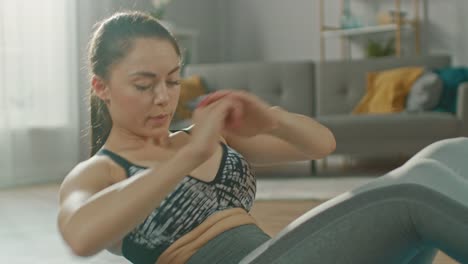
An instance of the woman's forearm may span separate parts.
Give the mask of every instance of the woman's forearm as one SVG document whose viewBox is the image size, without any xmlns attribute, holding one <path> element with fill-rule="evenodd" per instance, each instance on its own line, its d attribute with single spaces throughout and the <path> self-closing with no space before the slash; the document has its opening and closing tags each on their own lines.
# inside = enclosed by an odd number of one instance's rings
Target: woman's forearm
<svg viewBox="0 0 468 264">
<path fill-rule="evenodd" d="M 304 115 L 289 112 L 279 107 L 271 107 L 270 110 L 275 112 L 275 114 L 278 118 L 278 123 L 275 129 L 274 129 L 266 133 L 282 139 L 293 145 L 306 154 L 310 155 L 311 159 L 317 159 L 325 157 L 334 151 L 336 147 L 335 137 L 329 129 L 313 119 Z"/>
</svg>

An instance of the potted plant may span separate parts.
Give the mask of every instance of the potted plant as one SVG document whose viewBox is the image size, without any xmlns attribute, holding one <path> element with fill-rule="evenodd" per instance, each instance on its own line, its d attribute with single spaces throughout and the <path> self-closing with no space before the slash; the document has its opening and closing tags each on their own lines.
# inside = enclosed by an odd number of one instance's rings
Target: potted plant
<svg viewBox="0 0 468 264">
<path fill-rule="evenodd" d="M 390 38 L 386 43 L 378 42 L 373 40 L 369 40 L 367 44 L 366 51 L 368 57 L 382 57 L 395 55 L 395 50 L 394 45 L 395 47 L 395 42 L 394 38 Z"/>
</svg>

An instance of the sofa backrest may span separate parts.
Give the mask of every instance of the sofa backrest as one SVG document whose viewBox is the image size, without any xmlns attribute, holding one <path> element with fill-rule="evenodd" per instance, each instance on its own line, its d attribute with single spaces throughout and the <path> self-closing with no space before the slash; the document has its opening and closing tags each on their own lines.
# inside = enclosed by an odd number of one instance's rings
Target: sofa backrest
<svg viewBox="0 0 468 264">
<path fill-rule="evenodd" d="M 440 68 L 450 66 L 451 60 L 450 56 L 444 55 L 433 55 L 429 56 L 421 56 L 415 57 L 366 59 L 342 61 L 327 61 L 316 64 L 316 77 L 317 81 L 315 86 L 316 94 L 315 102 L 317 115 L 350 114 L 354 108 L 365 94 L 366 90 L 366 76 L 367 72 L 387 70 L 393 68 L 411 66 L 422 66 L 429 69 Z"/>
<path fill-rule="evenodd" d="M 184 70 L 184 76 L 198 75 L 201 76 L 208 89 L 212 91 L 222 89 L 241 89 L 252 93 L 272 105 L 276 105 L 293 112 L 310 116 L 314 116 L 313 91 L 315 81 L 314 76 L 314 62 L 240 62 L 235 63 L 200 64 L 188 65 Z"/>
</svg>

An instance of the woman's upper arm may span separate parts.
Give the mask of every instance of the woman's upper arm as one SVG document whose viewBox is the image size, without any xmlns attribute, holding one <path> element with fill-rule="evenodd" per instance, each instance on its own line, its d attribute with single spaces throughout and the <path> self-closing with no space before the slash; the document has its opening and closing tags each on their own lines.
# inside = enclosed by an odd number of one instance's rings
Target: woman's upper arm
<svg viewBox="0 0 468 264">
<path fill-rule="evenodd" d="M 64 236 L 65 225 L 73 214 L 96 193 L 104 189 L 112 184 L 112 177 L 110 174 L 110 165 L 104 160 L 87 160 L 75 166 L 65 178 L 60 187 L 59 192 L 59 202 L 58 225 L 60 231 Z"/>
<path fill-rule="evenodd" d="M 227 142 L 227 144 L 243 155 L 251 164 L 259 166 L 272 165 L 296 161 L 302 161 L 311 160 L 311 157 L 302 152 L 288 142 L 270 135 L 261 134 L 248 138 L 237 136 L 230 134 L 225 134 L 224 137 Z"/>
</svg>

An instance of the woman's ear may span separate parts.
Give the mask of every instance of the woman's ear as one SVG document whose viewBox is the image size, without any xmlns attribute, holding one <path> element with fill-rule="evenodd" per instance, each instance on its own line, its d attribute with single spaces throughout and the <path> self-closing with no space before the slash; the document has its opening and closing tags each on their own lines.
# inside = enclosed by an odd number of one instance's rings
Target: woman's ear
<svg viewBox="0 0 468 264">
<path fill-rule="evenodd" d="M 105 81 L 100 77 L 94 74 L 91 80 L 91 85 L 95 95 L 105 102 L 108 102 L 110 98 L 109 97 L 109 89 Z"/>
</svg>

